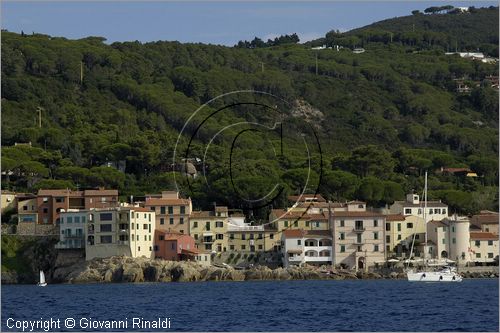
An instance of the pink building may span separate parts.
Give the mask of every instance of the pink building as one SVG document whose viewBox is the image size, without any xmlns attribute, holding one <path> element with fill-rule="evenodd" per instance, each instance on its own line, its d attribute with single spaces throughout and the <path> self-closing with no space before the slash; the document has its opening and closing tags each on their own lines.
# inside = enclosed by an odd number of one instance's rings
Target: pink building
<svg viewBox="0 0 500 333">
<path fill-rule="evenodd" d="M 155 258 L 160 258 L 171 261 L 190 260 L 195 261 L 200 253 L 196 247 L 194 238 L 188 235 L 179 233 L 169 232 L 157 229 L 155 232 L 155 239 L 154 244 Z"/>
</svg>

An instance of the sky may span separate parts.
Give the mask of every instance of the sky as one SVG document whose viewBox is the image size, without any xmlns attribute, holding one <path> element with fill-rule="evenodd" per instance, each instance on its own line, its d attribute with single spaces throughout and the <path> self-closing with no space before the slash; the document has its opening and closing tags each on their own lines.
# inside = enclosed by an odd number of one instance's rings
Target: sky
<svg viewBox="0 0 500 333">
<path fill-rule="evenodd" d="M 186 42 L 199 42 L 232 46 L 240 40 L 251 40 L 256 36 L 265 40 L 284 34 L 297 33 L 302 42 L 322 37 L 332 29 L 344 31 L 359 27 L 384 19 L 408 15 L 415 9 L 423 11 L 426 7 L 449 5 L 468 7 L 498 6 L 498 1 L 333 1 L 272 2 L 252 1 L 245 2 L 211 1 L 184 2 L 178 1 L 128 1 L 124 2 L 112 1 L 90 1 L 86 2 L 66 1 L 10 1 L 2 0 L 1 27 L 13 32 L 39 33 L 75 39 L 91 36 L 105 37 L 108 43 L 119 41 L 137 41 L 145 42 L 163 40 Z"/>
</svg>

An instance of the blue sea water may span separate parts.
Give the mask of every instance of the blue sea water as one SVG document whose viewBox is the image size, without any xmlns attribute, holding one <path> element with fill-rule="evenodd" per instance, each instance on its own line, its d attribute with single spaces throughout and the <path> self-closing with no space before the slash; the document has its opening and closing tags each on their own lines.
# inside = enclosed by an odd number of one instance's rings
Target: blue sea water
<svg viewBox="0 0 500 333">
<path fill-rule="evenodd" d="M 446 284 L 433 283 L 425 284 L 391 280 L 337 281 L 282 281 L 118 284 L 64 285 L 49 285 L 45 288 L 23 285 L 3 285 L 1 291 L 2 331 L 20 331 L 7 327 L 7 320 L 11 326 L 16 320 L 60 319 L 60 328 L 50 331 L 90 331 L 79 325 L 81 319 L 97 321 L 110 320 L 122 320 L 128 324 L 127 329 L 111 329 L 107 331 L 141 331 L 132 325 L 132 317 L 154 320 L 161 318 L 170 318 L 170 329 L 160 329 L 156 331 L 495 331 L 499 330 L 499 287 L 497 279 L 480 279 Z M 75 318 L 75 328 L 69 329 L 63 325 L 66 318 Z"/>
</svg>

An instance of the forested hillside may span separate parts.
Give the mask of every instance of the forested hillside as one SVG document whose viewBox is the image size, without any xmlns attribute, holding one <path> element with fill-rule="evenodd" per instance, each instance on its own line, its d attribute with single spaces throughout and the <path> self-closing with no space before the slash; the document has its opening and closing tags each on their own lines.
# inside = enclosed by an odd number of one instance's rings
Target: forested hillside
<svg viewBox="0 0 500 333">
<path fill-rule="evenodd" d="M 458 44 L 462 50 L 471 41 L 480 42 L 486 53 L 498 56 L 498 13 L 497 9 L 480 9 L 466 15 L 416 15 L 379 22 L 371 26 L 342 34 L 330 32 L 325 37 L 329 44 L 346 45 L 341 49 L 311 50 L 310 45 L 291 43 L 265 47 L 233 47 L 160 41 L 150 43 L 130 42 L 106 44 L 104 38 L 94 37 L 74 40 L 37 34 L 29 35 L 2 31 L 2 156 L 3 188 L 24 191 L 53 187 L 85 188 L 102 185 L 119 189 L 120 194 L 137 196 L 173 187 L 172 156 L 179 133 L 194 110 L 217 96 L 231 91 L 252 89 L 280 96 L 282 103 L 268 96 L 230 95 L 211 103 L 207 110 L 215 111 L 227 104 L 240 102 L 270 104 L 283 112 L 287 128 L 284 138 L 287 147 L 284 156 L 276 158 L 279 137 L 272 133 L 264 139 L 259 133 L 247 132 L 234 148 L 238 163 L 233 179 L 240 196 L 251 198 L 267 193 L 278 181 L 285 185 L 274 207 L 284 205 L 286 196 L 302 190 L 307 173 L 306 154 L 296 135 L 313 127 L 321 145 L 322 165 L 318 150 L 314 152 L 310 184 L 320 182 L 320 193 L 333 200 L 362 199 L 374 205 L 383 205 L 403 198 L 405 191 L 421 190 L 424 170 L 430 172 L 430 197 L 444 199 L 456 211 L 471 213 L 481 209 L 495 209 L 498 205 L 498 92 L 486 77 L 498 75 L 498 65 L 446 55 L 444 41 L 452 42 L 457 33 L 468 37 Z M 207 153 L 207 183 L 202 176 L 190 181 L 190 187 L 181 186 L 182 191 L 193 198 L 196 207 L 207 208 L 215 201 L 238 209 L 225 158 L 231 149 L 232 136 L 217 136 Z M 194 137 L 189 156 L 203 158 L 207 142 L 224 126 L 243 121 L 272 123 L 271 111 L 246 104 L 213 116 Z M 473 178 L 435 173 L 443 167 L 471 168 L 479 177 Z M 412 34 L 419 43 L 405 42 L 408 25 L 412 19 L 416 28 Z M 456 93 L 457 78 L 472 87 L 469 93 Z M 380 40 L 373 29 L 392 31 L 392 38 Z M 354 55 L 349 44 L 362 45 L 367 52 Z M 191 137 L 183 134 L 179 146 L 185 149 Z M 432 43 L 423 43 L 435 27 Z M 125 165 L 124 173 L 108 165 Z M 497 39 L 479 37 L 491 31 Z M 469 24 L 471 18 L 481 21 L 480 25 Z M 32 142 L 32 147 L 13 144 Z M 183 185 L 187 179 L 176 177 Z"/>
</svg>

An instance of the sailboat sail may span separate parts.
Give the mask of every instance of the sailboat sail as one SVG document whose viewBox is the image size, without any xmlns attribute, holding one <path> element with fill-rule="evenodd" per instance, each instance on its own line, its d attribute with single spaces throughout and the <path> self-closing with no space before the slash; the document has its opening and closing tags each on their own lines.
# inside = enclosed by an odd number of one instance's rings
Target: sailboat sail
<svg viewBox="0 0 500 333">
<path fill-rule="evenodd" d="M 44 272 L 40 270 L 40 279 L 39 283 L 41 284 L 45 284 L 46 283 L 45 278 Z"/>
</svg>

